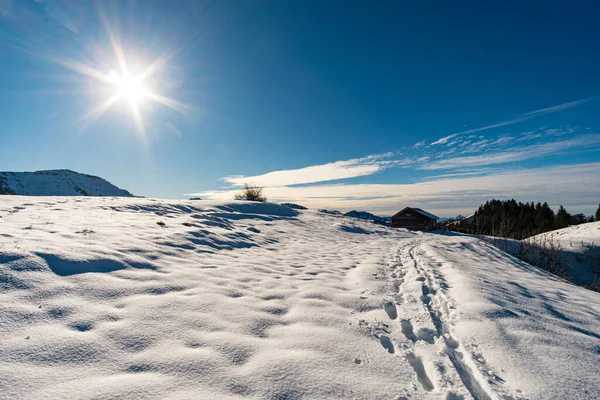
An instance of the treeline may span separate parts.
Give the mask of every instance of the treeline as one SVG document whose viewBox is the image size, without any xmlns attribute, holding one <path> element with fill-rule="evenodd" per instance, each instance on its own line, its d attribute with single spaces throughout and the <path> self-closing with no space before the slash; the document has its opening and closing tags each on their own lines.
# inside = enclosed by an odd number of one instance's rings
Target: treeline
<svg viewBox="0 0 600 400">
<path fill-rule="evenodd" d="M 587 216 L 581 213 L 572 215 L 561 205 L 556 213 L 547 203 L 527 203 L 517 202 L 513 199 L 509 200 L 498 200 L 494 199 L 486 202 L 475 212 L 473 224 L 478 234 L 510 238 L 521 240 L 531 236 L 572 225 L 576 225 L 600 219 L 600 204 L 595 216 Z"/>
</svg>

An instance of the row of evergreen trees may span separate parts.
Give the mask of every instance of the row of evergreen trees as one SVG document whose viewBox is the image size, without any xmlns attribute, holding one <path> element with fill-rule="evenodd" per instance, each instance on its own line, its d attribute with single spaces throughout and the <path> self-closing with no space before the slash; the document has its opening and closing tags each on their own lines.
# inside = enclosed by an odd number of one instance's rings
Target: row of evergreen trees
<svg viewBox="0 0 600 400">
<path fill-rule="evenodd" d="M 561 205 L 556 213 L 547 203 L 525 203 L 517 202 L 513 199 L 509 200 L 498 200 L 494 199 L 487 202 L 476 211 L 473 223 L 478 234 L 488 235 L 511 238 L 521 240 L 530 236 L 549 231 L 596 220 L 600 220 L 600 204 L 594 217 L 581 214 L 572 215 Z"/>
</svg>

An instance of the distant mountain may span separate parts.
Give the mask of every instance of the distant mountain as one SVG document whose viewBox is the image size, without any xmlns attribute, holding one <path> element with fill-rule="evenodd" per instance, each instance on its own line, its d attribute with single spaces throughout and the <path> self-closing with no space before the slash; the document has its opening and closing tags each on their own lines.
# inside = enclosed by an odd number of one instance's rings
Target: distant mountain
<svg viewBox="0 0 600 400">
<path fill-rule="evenodd" d="M 322 213 L 328 214 L 331 215 L 343 215 L 340 211 L 336 210 L 319 209 L 318 211 Z"/>
<path fill-rule="evenodd" d="M 368 212 L 352 210 L 344 214 L 346 216 L 356 218 L 373 222 L 379 224 L 384 225 L 388 225 L 390 222 L 390 217 L 385 217 L 377 216 Z"/>
<path fill-rule="evenodd" d="M 280 203 L 280 205 L 286 206 L 293 209 L 305 210 L 309 209 L 306 207 L 298 204 L 292 203 Z"/>
<path fill-rule="evenodd" d="M 61 170 L 51 170 L 31 172 L 0 172 L 0 195 L 48 196 L 101 196 L 134 197 L 131 193 L 126 190 L 120 189 L 102 178 L 90 175 L 78 173 L 70 170 L 63 169 Z"/>
</svg>

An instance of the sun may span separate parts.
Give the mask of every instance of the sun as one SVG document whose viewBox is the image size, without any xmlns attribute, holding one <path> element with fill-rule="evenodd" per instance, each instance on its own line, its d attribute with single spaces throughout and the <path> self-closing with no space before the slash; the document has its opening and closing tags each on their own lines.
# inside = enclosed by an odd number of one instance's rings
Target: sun
<svg viewBox="0 0 600 400">
<path fill-rule="evenodd" d="M 197 108 L 181 102 L 169 96 L 173 91 L 182 89 L 180 79 L 171 81 L 167 65 L 186 48 L 188 44 L 172 48 L 168 48 L 151 58 L 147 58 L 152 49 L 130 47 L 126 50 L 102 8 L 98 8 L 99 18 L 108 39 L 108 43 L 90 43 L 90 47 L 102 50 L 97 52 L 101 57 L 90 57 L 86 53 L 85 61 L 75 58 L 55 57 L 50 55 L 31 53 L 68 69 L 86 78 L 83 92 L 95 102 L 76 122 L 86 129 L 113 108 L 119 108 L 129 113 L 135 125 L 135 132 L 144 143 L 146 139 L 146 125 L 150 126 L 148 116 L 157 110 L 160 105 L 188 116 Z M 112 55 L 109 47 L 103 50 L 103 44 L 112 46 Z M 141 59 L 138 54 L 148 54 Z"/>
<path fill-rule="evenodd" d="M 149 97 L 150 92 L 147 87 L 147 85 L 141 77 L 121 76 L 116 75 L 112 80 L 116 89 L 116 93 L 120 99 L 126 100 L 133 104 L 138 104 Z"/>
<path fill-rule="evenodd" d="M 120 50 L 115 50 L 120 69 L 112 69 L 107 73 L 103 73 L 90 67 L 81 64 L 71 63 L 66 65 L 83 74 L 87 75 L 108 86 L 110 95 L 96 107 L 88 111 L 81 119 L 93 121 L 102 116 L 105 112 L 121 103 L 129 106 L 128 108 L 136 127 L 136 132 L 142 140 L 145 140 L 145 125 L 142 113 L 145 103 L 156 102 L 182 113 L 186 113 L 191 107 L 156 92 L 150 83 L 151 78 L 168 60 L 164 57 L 160 57 L 144 69 L 138 74 L 133 74 L 125 61 L 124 53 Z M 98 91 L 104 93 L 97 85 Z"/>
<path fill-rule="evenodd" d="M 146 120 L 143 114 L 152 112 L 156 107 L 145 107 L 152 103 L 164 106 L 185 115 L 189 115 L 194 108 L 159 92 L 158 89 L 167 90 L 174 87 L 166 78 L 169 74 L 161 75 L 168 63 L 182 51 L 184 47 L 168 49 L 152 60 L 143 60 L 135 57 L 136 49 L 128 53 L 122 45 L 120 40 L 111 27 L 105 15 L 101 11 L 100 18 L 105 29 L 114 54 L 114 59 L 108 58 L 99 63 L 109 67 L 108 71 L 99 69 L 95 65 L 86 63 L 73 59 L 49 57 L 49 60 L 89 78 L 90 90 L 93 96 L 99 95 L 100 101 L 77 120 L 88 125 L 100 118 L 108 111 L 114 107 L 122 107 L 127 104 L 126 109 L 130 114 L 135 125 L 135 132 L 144 143 L 146 134 L 145 130 Z"/>
</svg>

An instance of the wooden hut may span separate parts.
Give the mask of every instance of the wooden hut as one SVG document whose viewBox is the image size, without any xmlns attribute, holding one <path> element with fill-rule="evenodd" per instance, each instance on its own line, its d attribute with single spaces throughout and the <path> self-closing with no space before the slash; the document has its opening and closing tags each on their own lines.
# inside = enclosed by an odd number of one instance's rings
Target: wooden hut
<svg viewBox="0 0 600 400">
<path fill-rule="evenodd" d="M 438 217 L 419 208 L 410 207 L 406 207 L 391 217 L 391 225 L 392 227 L 423 231 L 432 230 L 437 228 L 437 221 Z"/>
</svg>

